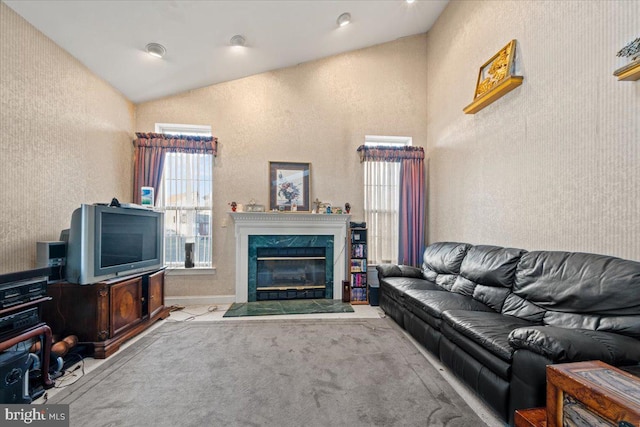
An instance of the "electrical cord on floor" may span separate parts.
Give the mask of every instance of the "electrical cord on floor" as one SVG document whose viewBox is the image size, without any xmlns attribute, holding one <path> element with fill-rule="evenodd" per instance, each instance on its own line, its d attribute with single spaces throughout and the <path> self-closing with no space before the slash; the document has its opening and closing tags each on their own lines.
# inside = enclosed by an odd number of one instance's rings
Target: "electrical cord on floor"
<svg viewBox="0 0 640 427">
<path fill-rule="evenodd" d="M 183 310 L 183 312 L 190 315 L 190 316 L 183 320 L 184 322 L 193 320 L 198 317 L 201 316 L 211 313 L 217 310 L 218 307 L 214 305 L 208 307 L 206 312 L 197 314 L 186 311 Z"/>
<path fill-rule="evenodd" d="M 184 310 L 185 313 L 191 315 L 183 320 L 179 320 L 171 317 L 165 320 L 165 322 L 175 324 L 183 323 L 194 320 L 197 317 L 212 313 L 218 309 L 218 306 L 212 305 L 208 307 L 206 312 L 200 313 L 192 313 Z M 171 330 L 162 332 L 158 331 L 154 331 L 152 335 L 160 337 L 173 335 L 178 334 L 183 330 L 185 330 L 189 327 L 187 325 L 177 328 L 171 328 Z"/>
<path fill-rule="evenodd" d="M 85 362 L 83 357 L 78 354 L 73 354 L 81 359 L 78 365 L 74 366 L 71 370 L 67 370 L 62 376 L 56 379 L 56 383 L 54 388 L 61 389 L 70 386 L 76 382 L 85 375 Z M 76 376 L 76 379 L 72 382 L 67 384 L 61 385 L 61 383 L 70 379 Z M 81 368 L 81 375 L 79 376 L 74 372 Z"/>
</svg>

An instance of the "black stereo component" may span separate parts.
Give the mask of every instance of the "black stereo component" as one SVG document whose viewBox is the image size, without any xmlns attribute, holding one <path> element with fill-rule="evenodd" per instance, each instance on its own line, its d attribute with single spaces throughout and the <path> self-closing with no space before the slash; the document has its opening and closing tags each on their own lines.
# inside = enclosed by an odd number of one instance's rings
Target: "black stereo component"
<svg viewBox="0 0 640 427">
<path fill-rule="evenodd" d="M 36 278 L 11 282 L 0 285 L 0 309 L 12 307 L 20 304 L 29 302 L 47 296 L 47 277 L 39 277 Z"/>
<path fill-rule="evenodd" d="M 0 337 L 5 334 L 5 333 L 35 325 L 39 323 L 39 309 L 34 307 L 20 312 L 11 314 L 6 316 L 0 317 Z"/>
</svg>

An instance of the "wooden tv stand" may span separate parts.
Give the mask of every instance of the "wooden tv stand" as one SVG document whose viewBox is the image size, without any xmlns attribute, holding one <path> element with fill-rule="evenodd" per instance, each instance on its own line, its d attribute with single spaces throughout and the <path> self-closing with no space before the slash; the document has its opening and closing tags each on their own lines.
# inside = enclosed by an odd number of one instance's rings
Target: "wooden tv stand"
<svg viewBox="0 0 640 427">
<path fill-rule="evenodd" d="M 164 306 L 164 269 L 142 274 L 127 276 L 87 285 L 82 285 L 60 282 L 48 286 L 48 294 L 53 300 L 43 304 L 43 318 L 51 328 L 53 333 L 62 337 L 69 335 L 77 335 L 80 344 L 88 344 L 94 348 L 94 358 L 104 359 L 116 352 L 122 343 L 148 328 L 156 321 L 168 317 L 170 309 Z"/>
</svg>

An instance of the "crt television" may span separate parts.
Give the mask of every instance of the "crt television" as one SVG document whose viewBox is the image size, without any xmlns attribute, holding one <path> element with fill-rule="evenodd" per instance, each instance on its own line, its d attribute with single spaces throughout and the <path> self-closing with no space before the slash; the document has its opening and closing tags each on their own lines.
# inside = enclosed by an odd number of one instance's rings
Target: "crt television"
<svg viewBox="0 0 640 427">
<path fill-rule="evenodd" d="M 161 268 L 163 264 L 163 241 L 164 219 L 163 213 L 147 209 L 126 208 L 84 204 L 73 212 L 68 236 L 66 280 L 71 283 L 89 284 L 117 277 Z"/>
</svg>

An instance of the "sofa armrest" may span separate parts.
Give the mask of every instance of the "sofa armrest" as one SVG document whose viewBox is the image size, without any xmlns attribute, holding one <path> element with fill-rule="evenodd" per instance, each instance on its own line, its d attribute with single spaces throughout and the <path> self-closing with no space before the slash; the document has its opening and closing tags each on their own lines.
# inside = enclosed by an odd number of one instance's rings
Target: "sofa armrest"
<svg viewBox="0 0 640 427">
<path fill-rule="evenodd" d="M 378 277 L 381 279 L 387 277 L 404 277 L 419 278 L 423 278 L 422 270 L 416 267 L 408 266 L 404 265 L 390 264 L 380 264 L 376 266 L 378 273 Z"/>
<path fill-rule="evenodd" d="M 515 329 L 509 334 L 509 344 L 516 349 L 525 349 L 546 357 L 556 363 L 572 362 L 590 360 L 600 360 L 617 366 L 640 362 L 640 341 L 634 338 L 614 333 L 581 329 L 568 329 L 549 326 L 535 326 Z"/>
</svg>

